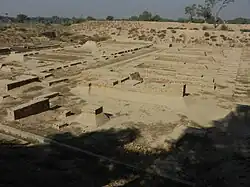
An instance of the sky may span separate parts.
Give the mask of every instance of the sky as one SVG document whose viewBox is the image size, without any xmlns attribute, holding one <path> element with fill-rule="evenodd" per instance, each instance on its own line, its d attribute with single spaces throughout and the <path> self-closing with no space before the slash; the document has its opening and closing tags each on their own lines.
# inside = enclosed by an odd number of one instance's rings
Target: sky
<svg viewBox="0 0 250 187">
<path fill-rule="evenodd" d="M 154 14 L 158 14 L 163 17 L 177 19 L 175 18 L 185 17 L 184 11 L 184 7 L 191 4 L 196 3 L 202 3 L 204 0 L 0 0 L 0 14 L 9 13 L 9 15 L 14 16 L 20 13 L 25 14 L 29 16 L 55 16 L 69 17 L 92 16 L 98 18 L 104 18 L 110 15 L 119 18 L 125 18 L 129 17 L 133 15 L 138 15 L 146 9 Z M 250 18 L 250 0 L 235 0 L 236 2 L 232 4 L 225 8 L 221 14 L 221 17 L 225 19 L 229 19 L 237 17 L 241 17 Z"/>
</svg>

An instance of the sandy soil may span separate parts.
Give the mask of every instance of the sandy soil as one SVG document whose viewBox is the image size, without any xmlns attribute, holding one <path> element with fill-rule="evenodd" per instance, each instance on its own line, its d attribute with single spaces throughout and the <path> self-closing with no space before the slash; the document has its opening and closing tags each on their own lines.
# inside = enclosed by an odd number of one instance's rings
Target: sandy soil
<svg viewBox="0 0 250 187">
<path fill-rule="evenodd" d="M 216 127 L 217 123 L 241 105 L 250 105 L 250 47 L 250 35 L 239 30 L 250 25 L 228 25 L 230 31 L 215 30 L 208 25 L 200 24 L 158 23 L 136 22 L 87 22 L 82 24 L 67 27 L 64 31 L 71 33 L 68 37 L 75 40 L 65 42 L 63 46 L 55 48 L 47 47 L 43 49 L 22 53 L 13 53 L 9 55 L 2 55 L 0 59 L 1 64 L 0 69 L 0 119 L 2 124 L 10 126 L 44 136 L 51 136 L 57 134 L 70 133 L 76 137 L 82 134 L 113 129 L 118 131 L 134 127 L 140 131 L 140 135 L 133 141 L 122 146 L 126 149 L 138 151 L 138 145 L 143 150 L 152 151 L 158 148 L 168 152 L 173 143 L 184 137 L 188 129 L 195 128 L 197 132 Z M 12 108 L 25 103 L 52 92 L 59 92 L 56 96 L 50 99 L 50 110 L 18 120 L 10 120 L 8 112 Z M 11 90 L 7 90 L 7 85 L 12 81 L 20 81 L 26 75 L 38 77 L 40 80 L 20 86 Z M 108 41 L 93 41 L 83 42 L 87 36 L 94 36 L 95 34 L 99 37 L 108 36 Z M 186 92 L 183 98 L 183 88 L 186 84 Z"/>
</svg>

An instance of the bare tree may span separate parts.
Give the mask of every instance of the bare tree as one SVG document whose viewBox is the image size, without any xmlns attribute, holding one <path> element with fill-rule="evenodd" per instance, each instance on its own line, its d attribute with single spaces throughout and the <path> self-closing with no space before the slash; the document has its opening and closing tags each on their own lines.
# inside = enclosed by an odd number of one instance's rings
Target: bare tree
<svg viewBox="0 0 250 187">
<path fill-rule="evenodd" d="M 197 15 L 198 17 L 202 17 L 206 20 L 212 19 L 215 27 L 215 29 L 218 25 L 219 19 L 222 19 L 219 16 L 222 10 L 227 7 L 230 3 L 234 3 L 236 1 L 234 0 L 205 0 L 205 4 L 203 5 L 198 5 L 197 11 Z"/>
<path fill-rule="evenodd" d="M 215 14 L 215 21 L 217 21 L 219 17 L 220 12 L 231 3 L 234 3 L 236 1 L 234 0 L 218 0 L 218 1 L 220 4 L 218 9 Z"/>
</svg>

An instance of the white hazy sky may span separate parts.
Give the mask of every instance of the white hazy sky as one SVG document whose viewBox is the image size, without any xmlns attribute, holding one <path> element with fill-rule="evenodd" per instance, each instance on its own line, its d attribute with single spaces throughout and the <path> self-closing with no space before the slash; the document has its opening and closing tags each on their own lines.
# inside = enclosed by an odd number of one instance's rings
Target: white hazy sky
<svg viewBox="0 0 250 187">
<path fill-rule="evenodd" d="M 184 17 L 184 6 L 195 3 L 202 3 L 203 0 L 139 0 L 0 0 L 0 13 L 3 14 L 7 12 L 11 15 L 15 15 L 19 13 L 23 13 L 32 16 L 54 16 L 52 15 L 68 17 L 91 16 L 99 18 L 103 17 L 104 18 L 109 15 L 116 17 L 128 17 L 133 15 L 137 15 L 145 10 L 151 11 L 150 12 L 159 14 L 163 17 L 170 18 L 177 18 Z M 243 17 L 250 18 L 250 0 L 235 0 L 236 2 L 228 6 L 221 14 L 222 18 L 228 19 L 238 17 Z"/>
</svg>

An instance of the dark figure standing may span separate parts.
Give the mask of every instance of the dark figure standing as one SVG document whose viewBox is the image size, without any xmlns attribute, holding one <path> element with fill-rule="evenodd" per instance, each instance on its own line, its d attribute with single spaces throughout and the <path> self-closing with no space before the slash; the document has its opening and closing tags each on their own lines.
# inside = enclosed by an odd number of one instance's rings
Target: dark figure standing
<svg viewBox="0 0 250 187">
<path fill-rule="evenodd" d="M 89 96 L 91 92 L 91 88 L 92 84 L 90 82 L 88 86 L 88 88 L 89 86 L 88 91 Z"/>
</svg>

